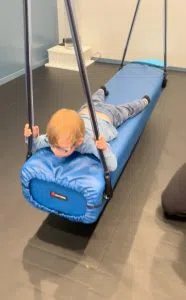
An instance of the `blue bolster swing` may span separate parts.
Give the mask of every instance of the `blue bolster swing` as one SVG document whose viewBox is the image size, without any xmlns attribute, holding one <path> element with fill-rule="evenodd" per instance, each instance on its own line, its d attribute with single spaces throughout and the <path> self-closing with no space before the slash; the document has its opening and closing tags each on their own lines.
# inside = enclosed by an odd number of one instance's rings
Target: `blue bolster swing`
<svg viewBox="0 0 186 300">
<path fill-rule="evenodd" d="M 124 65 L 124 61 L 129 40 L 136 15 L 140 0 L 138 0 L 137 5 L 124 54 L 119 71 L 107 82 L 106 86 L 109 91 L 109 95 L 106 99 L 107 102 L 113 104 L 121 104 L 125 102 L 129 102 L 147 95 L 151 98 L 151 102 L 143 111 L 133 118 L 129 119 L 118 128 L 118 137 L 110 143 L 118 161 L 118 167 L 115 172 L 109 174 L 104 159 L 103 153 L 100 153 L 101 163 L 97 158 L 92 155 L 85 155 L 75 152 L 70 156 L 65 158 L 59 158 L 54 155 L 50 148 L 45 148 L 38 151 L 32 155 L 32 138 L 29 139 L 27 159 L 22 167 L 20 176 L 23 194 L 27 201 L 35 207 L 49 213 L 53 213 L 74 222 L 93 223 L 97 221 L 107 202 L 112 196 L 112 190 L 115 186 L 151 114 L 158 100 L 162 90 L 166 85 L 166 13 L 167 9 L 165 0 L 165 44 L 164 63 L 156 60 L 147 60 L 137 61 Z M 82 54 L 71 6 L 70 0 L 65 0 L 66 7 L 70 24 L 71 30 L 82 82 L 89 107 L 93 124 L 93 128 L 96 138 L 99 134 L 94 113 L 94 109 L 91 103 L 91 93 Z M 25 39 L 26 75 L 26 85 L 28 108 L 29 124 L 31 129 L 34 123 L 33 110 L 32 75 L 30 61 L 31 46 L 29 43 L 28 0 L 24 0 Z"/>
<path fill-rule="evenodd" d="M 72 221 L 87 223 L 92 223 L 97 220 L 107 201 L 103 197 L 104 187 L 105 189 L 104 172 L 101 163 L 92 155 L 82 155 L 77 152 L 66 158 L 58 158 L 54 156 L 49 148 L 45 148 L 38 151 L 28 160 L 24 164 L 21 171 L 21 180 L 24 196 L 35 207 L 50 213 L 53 213 L 66 218 Z M 115 186 L 120 175 L 150 116 L 157 102 L 162 89 L 163 73 L 162 69 L 145 64 L 131 63 L 122 68 L 106 85 L 110 93 L 106 100 L 113 104 L 126 102 L 141 97 L 146 93 L 150 96 L 151 102 L 146 109 L 135 117 L 128 120 L 118 128 L 118 136 L 115 140 L 111 141 L 112 148 L 118 160 L 118 167 L 116 171 L 111 174 L 111 178 L 112 186 Z"/>
</svg>

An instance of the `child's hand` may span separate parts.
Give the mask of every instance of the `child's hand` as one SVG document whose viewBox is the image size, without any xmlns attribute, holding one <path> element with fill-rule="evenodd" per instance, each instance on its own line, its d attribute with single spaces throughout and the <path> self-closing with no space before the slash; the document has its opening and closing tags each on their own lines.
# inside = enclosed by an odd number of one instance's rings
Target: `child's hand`
<svg viewBox="0 0 186 300">
<path fill-rule="evenodd" d="M 107 142 L 106 142 L 104 137 L 102 136 L 100 136 L 98 140 L 95 141 L 96 145 L 96 146 L 99 150 L 106 151 L 108 149 L 108 145 Z"/>
<path fill-rule="evenodd" d="M 34 139 L 35 138 L 39 136 L 39 127 L 37 126 L 33 126 L 32 128 L 32 132 L 30 128 L 29 129 L 29 124 L 26 124 L 24 128 L 24 136 L 28 138 L 29 136 L 33 135 Z"/>
</svg>

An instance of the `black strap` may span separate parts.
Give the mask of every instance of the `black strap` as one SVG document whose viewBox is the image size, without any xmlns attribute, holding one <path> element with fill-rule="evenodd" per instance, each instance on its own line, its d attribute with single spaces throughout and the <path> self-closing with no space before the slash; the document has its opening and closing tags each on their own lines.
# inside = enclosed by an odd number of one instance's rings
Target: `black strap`
<svg viewBox="0 0 186 300">
<path fill-rule="evenodd" d="M 26 98 L 27 112 L 29 127 L 32 131 L 32 127 L 34 124 L 34 115 L 33 94 L 33 84 L 32 69 L 32 65 L 31 58 L 32 60 L 31 49 L 31 35 L 32 37 L 31 30 L 31 1 L 27 0 L 23 0 L 23 6 L 24 26 L 24 43 L 25 49 L 24 47 L 25 53 L 25 78 Z M 28 146 L 26 159 L 30 158 L 32 155 L 32 149 L 33 139 L 32 134 L 28 139 Z"/>
<path fill-rule="evenodd" d="M 123 67 L 126 55 L 128 48 L 129 43 L 131 36 L 134 25 L 136 18 L 140 3 L 141 0 L 137 0 L 137 4 L 135 10 L 133 18 L 129 32 L 127 40 L 124 51 L 122 59 L 120 66 L 119 70 L 120 69 Z"/>
<path fill-rule="evenodd" d="M 90 86 L 87 73 L 84 62 L 84 58 L 83 58 L 81 46 L 79 41 L 79 37 L 77 29 L 77 27 L 73 13 L 71 2 L 70 0 L 65 0 L 65 3 L 70 27 L 74 46 L 78 65 L 82 83 L 83 88 L 87 101 L 90 114 L 91 118 L 92 126 L 94 131 L 95 137 L 98 141 L 99 137 L 99 132 L 98 128 L 96 115 L 95 112 L 94 107 L 92 104 L 92 94 L 90 88 Z M 100 159 L 102 163 L 104 169 L 105 185 L 105 194 L 107 199 L 111 199 L 113 192 L 111 182 L 110 173 L 107 167 L 107 166 L 103 152 L 99 150 Z"/>
<path fill-rule="evenodd" d="M 163 66 L 164 72 L 164 81 L 166 81 L 167 73 L 167 0 L 164 0 L 164 68 Z M 128 36 L 124 51 L 123 55 L 119 69 L 120 69 L 123 67 L 125 59 L 127 53 L 128 47 L 132 32 L 137 15 L 140 3 L 141 0 L 137 0 L 137 2 L 133 17 L 131 25 Z"/>
<path fill-rule="evenodd" d="M 164 0 L 164 79 L 166 79 L 167 73 L 167 0 Z"/>
</svg>

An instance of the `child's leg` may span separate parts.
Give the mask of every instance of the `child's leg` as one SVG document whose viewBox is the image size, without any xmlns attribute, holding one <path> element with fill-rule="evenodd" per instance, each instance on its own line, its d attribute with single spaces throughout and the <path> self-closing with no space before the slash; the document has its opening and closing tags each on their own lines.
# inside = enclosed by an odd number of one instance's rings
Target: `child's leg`
<svg viewBox="0 0 186 300">
<path fill-rule="evenodd" d="M 97 104 L 97 103 L 101 102 L 102 104 L 105 100 L 105 93 L 103 89 L 101 88 L 99 89 L 92 95 L 92 99 L 93 103 Z"/>
<path fill-rule="evenodd" d="M 120 105 L 116 105 L 113 110 L 113 125 L 116 127 L 120 126 L 126 120 L 135 116 L 139 113 L 144 110 L 144 109 L 148 104 L 150 102 L 150 98 L 148 96 L 144 96 L 144 97 L 138 100 Z"/>
<path fill-rule="evenodd" d="M 94 105 L 96 105 L 100 103 L 102 103 L 100 104 L 104 103 L 106 95 L 107 92 L 108 94 L 108 92 L 105 88 L 105 91 L 102 87 L 96 91 L 92 96 L 92 101 Z M 84 105 L 82 105 L 79 111 L 84 110 L 82 109 L 88 108 L 86 107 L 88 106 L 86 102 Z"/>
</svg>

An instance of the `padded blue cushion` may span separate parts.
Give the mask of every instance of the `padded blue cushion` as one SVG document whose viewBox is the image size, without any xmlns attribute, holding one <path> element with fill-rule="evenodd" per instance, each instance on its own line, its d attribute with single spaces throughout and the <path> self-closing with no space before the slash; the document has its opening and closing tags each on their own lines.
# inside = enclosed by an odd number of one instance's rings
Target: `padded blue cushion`
<svg viewBox="0 0 186 300">
<path fill-rule="evenodd" d="M 144 64 L 144 63 L 151 66 L 154 66 L 162 68 L 164 67 L 164 62 L 162 60 L 154 59 L 146 59 L 142 60 L 137 60 L 132 62 L 136 63 L 140 63 Z"/>
<path fill-rule="evenodd" d="M 21 181 L 24 197 L 32 204 L 36 207 L 48 212 L 54 213 L 76 222 L 91 223 L 95 222 L 98 218 L 105 205 L 105 201 L 102 197 L 105 185 L 103 169 L 98 159 L 91 155 L 83 155 L 76 153 L 67 158 L 56 158 L 48 147 L 35 153 L 23 166 L 21 172 Z M 147 94 L 153 99 L 150 104 L 144 111 L 133 118 L 125 122 L 118 130 L 119 131 L 118 138 L 112 141 L 111 143 L 118 160 L 118 167 L 116 171 L 111 174 L 112 185 L 114 187 L 124 167 L 152 112 L 161 92 L 161 88 L 163 77 L 163 70 L 159 68 L 154 67 L 144 64 L 132 63 L 127 65 L 113 76 L 114 77 L 106 84 L 111 94 L 106 98 L 109 103 L 117 104 L 132 101 Z"/>
</svg>

